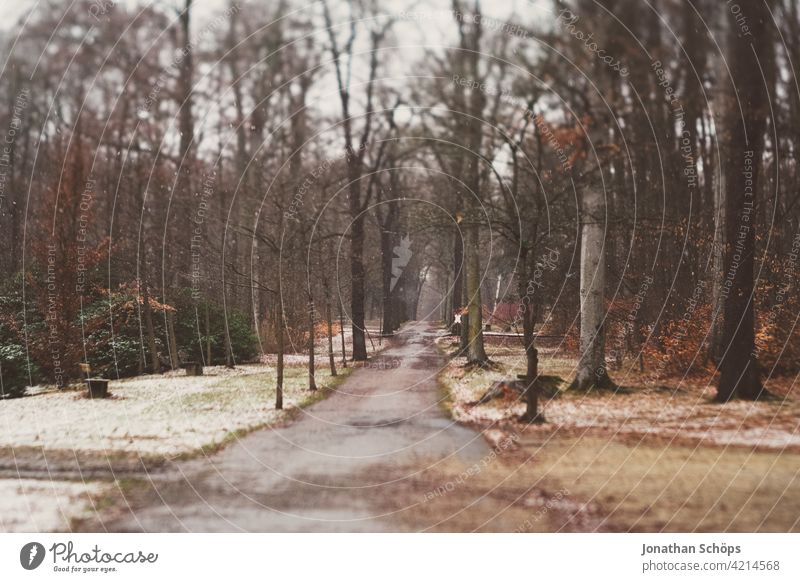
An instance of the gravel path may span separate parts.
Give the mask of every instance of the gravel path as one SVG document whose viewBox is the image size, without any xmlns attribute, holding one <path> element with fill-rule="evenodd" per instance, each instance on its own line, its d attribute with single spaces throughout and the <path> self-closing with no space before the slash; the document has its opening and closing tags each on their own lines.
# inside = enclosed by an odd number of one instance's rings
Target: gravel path
<svg viewBox="0 0 800 582">
<path fill-rule="evenodd" d="M 472 467 L 477 471 L 494 454 L 480 433 L 454 423 L 441 411 L 436 375 L 444 362 L 434 347 L 435 329 L 425 322 L 408 326 L 393 340 L 394 345 L 354 374 L 330 397 L 306 409 L 288 426 L 255 432 L 211 456 L 175 464 L 168 468 L 169 480 L 162 475 L 139 490 L 127 491 L 125 503 L 118 504 L 116 513 L 101 515 L 85 524 L 88 529 L 135 531 L 388 531 L 431 528 L 455 511 L 443 506 L 434 512 L 432 506 L 419 510 L 430 499 L 442 497 L 456 486 L 446 478 Z M 458 497 L 458 511 L 481 497 L 479 493 L 467 500 L 469 487 L 464 486 Z M 403 512 L 414 513 L 413 525 L 408 525 L 402 518 Z M 429 515 L 425 523 L 419 523 L 419 515 Z"/>
</svg>

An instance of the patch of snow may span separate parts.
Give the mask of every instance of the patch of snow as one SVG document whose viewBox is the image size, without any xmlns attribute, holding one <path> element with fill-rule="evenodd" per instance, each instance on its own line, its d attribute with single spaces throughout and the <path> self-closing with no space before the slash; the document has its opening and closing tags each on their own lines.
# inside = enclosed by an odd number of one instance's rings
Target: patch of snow
<svg viewBox="0 0 800 582">
<path fill-rule="evenodd" d="M 69 529 L 70 519 L 77 517 L 89 502 L 89 494 L 100 492 L 101 484 L 54 481 L 3 479 L 0 483 L 0 532 L 6 533 L 17 532 L 43 532 L 64 531 Z"/>
</svg>

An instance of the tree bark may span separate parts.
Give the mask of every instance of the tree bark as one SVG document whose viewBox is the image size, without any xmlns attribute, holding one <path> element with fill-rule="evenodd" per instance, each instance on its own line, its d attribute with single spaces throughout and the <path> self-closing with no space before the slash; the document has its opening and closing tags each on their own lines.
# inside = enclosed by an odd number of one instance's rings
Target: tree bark
<svg viewBox="0 0 800 582">
<path fill-rule="evenodd" d="M 468 307 L 469 311 L 467 357 L 469 364 L 485 365 L 488 360 L 484 348 L 483 335 L 482 304 L 480 283 L 479 234 L 477 224 L 471 224 L 466 228 L 467 234 L 467 273 L 466 278 Z"/>
<path fill-rule="evenodd" d="M 573 389 L 583 390 L 613 388 L 614 385 L 608 375 L 605 359 L 605 335 L 604 331 L 605 305 L 604 297 L 605 289 L 604 225 L 605 219 L 604 191 L 589 184 L 584 190 L 581 207 L 581 230 L 580 295 L 581 303 L 580 356 L 576 378 L 571 385 Z"/>
<path fill-rule="evenodd" d="M 722 403 L 737 398 L 754 400 L 767 396 L 760 379 L 760 371 L 755 352 L 755 293 L 754 278 L 755 256 L 755 221 L 758 195 L 760 162 L 763 154 L 766 121 L 769 115 L 769 96 L 767 92 L 774 75 L 774 57 L 770 29 L 771 25 L 770 0 L 748 4 L 748 17 L 752 36 L 743 37 L 735 24 L 730 25 L 729 39 L 732 82 L 741 106 L 728 108 L 728 127 L 730 136 L 726 168 L 727 199 L 726 208 L 726 228 L 727 234 L 725 264 L 727 294 L 724 305 L 723 343 L 724 351 L 720 366 L 720 377 L 716 399 Z"/>
<path fill-rule="evenodd" d="M 392 297 L 392 288 L 391 284 L 392 278 L 393 242 L 392 234 L 389 230 L 389 225 L 381 230 L 381 251 L 382 273 L 382 328 L 381 332 L 383 336 L 391 335 L 394 331 L 394 317 Z"/>
<path fill-rule="evenodd" d="M 309 316 L 308 320 L 309 324 L 309 356 L 308 369 L 309 391 L 316 391 L 317 387 L 315 379 L 315 306 L 312 297 L 309 300 Z"/>
<path fill-rule="evenodd" d="M 169 345 L 169 353 L 171 369 L 176 371 L 179 367 L 180 361 L 179 363 L 178 349 L 175 328 L 175 310 L 170 308 L 167 312 L 166 324 L 167 322 L 167 333 Z"/>
<path fill-rule="evenodd" d="M 283 409 L 283 393 L 284 371 L 284 319 L 280 281 L 278 281 L 278 296 L 276 304 L 276 330 L 277 352 L 276 381 L 276 397 L 275 408 L 279 410 Z"/>
<path fill-rule="evenodd" d="M 151 370 L 152 374 L 158 374 L 161 370 L 158 353 L 152 314 L 152 310 L 150 302 L 149 286 L 145 280 L 143 287 L 143 307 L 146 330 L 147 330 L 148 345 L 150 354 Z"/>
<path fill-rule="evenodd" d="M 333 331 L 332 312 L 329 292 L 326 289 L 326 319 L 327 325 L 328 347 L 328 356 L 331 376 L 337 376 L 337 372 L 335 362 L 333 340 Z"/>
<path fill-rule="evenodd" d="M 345 331 L 345 325 L 343 312 L 340 309 L 339 319 L 340 323 L 341 341 L 342 363 L 343 368 L 347 368 L 347 356 L 346 352 Z"/>
<path fill-rule="evenodd" d="M 212 349 L 211 334 L 210 315 L 210 311 L 208 303 L 206 301 L 205 308 L 205 320 L 206 342 L 206 349 L 205 366 L 212 366 Z"/>
<path fill-rule="evenodd" d="M 353 361 L 366 361 L 367 353 L 365 333 L 365 304 L 364 281 L 363 249 L 364 245 L 364 215 L 360 214 L 352 223 L 352 235 L 350 251 L 351 283 L 351 312 L 353 343 Z"/>
<path fill-rule="evenodd" d="M 720 171 L 718 182 L 714 191 L 714 228 L 712 270 L 712 291 L 711 304 L 712 310 L 711 315 L 712 319 L 709 342 L 707 348 L 707 359 L 719 364 L 723 350 L 723 311 L 724 303 L 722 293 L 722 287 L 725 276 L 725 236 L 726 188 L 724 171 Z"/>
</svg>

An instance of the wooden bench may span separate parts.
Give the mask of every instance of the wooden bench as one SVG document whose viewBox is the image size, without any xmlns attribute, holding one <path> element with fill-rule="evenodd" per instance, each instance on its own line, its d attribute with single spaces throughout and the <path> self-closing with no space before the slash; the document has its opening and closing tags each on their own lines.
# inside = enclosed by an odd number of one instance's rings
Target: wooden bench
<svg viewBox="0 0 800 582">
<path fill-rule="evenodd" d="M 181 364 L 180 367 L 186 370 L 186 376 L 203 376 L 203 367 L 202 363 L 193 361 L 188 361 Z"/>
</svg>

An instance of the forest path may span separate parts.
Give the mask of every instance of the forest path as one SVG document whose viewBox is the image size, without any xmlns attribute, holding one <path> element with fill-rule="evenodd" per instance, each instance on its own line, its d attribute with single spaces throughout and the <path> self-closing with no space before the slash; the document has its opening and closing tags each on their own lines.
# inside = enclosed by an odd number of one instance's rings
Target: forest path
<svg viewBox="0 0 800 582">
<path fill-rule="evenodd" d="M 172 464 L 165 475 L 127 493 L 127 502 L 118 505 L 116 511 L 84 524 L 92 529 L 124 531 L 389 531 L 437 528 L 453 514 L 466 515 L 460 510 L 481 498 L 485 491 L 469 492 L 470 487 L 458 487 L 451 481 L 468 468 L 479 468 L 492 453 L 481 433 L 459 425 L 445 416 L 440 405 L 441 395 L 436 378 L 443 361 L 434 344 L 436 330 L 430 323 L 420 322 L 408 325 L 392 340 L 393 345 L 370 361 L 368 366 L 357 370 L 326 399 L 299 412 L 298 417 L 288 425 L 254 432 L 211 456 Z M 475 528 L 487 518 L 475 516 Z M 452 525 L 462 531 L 466 524 Z"/>
</svg>

